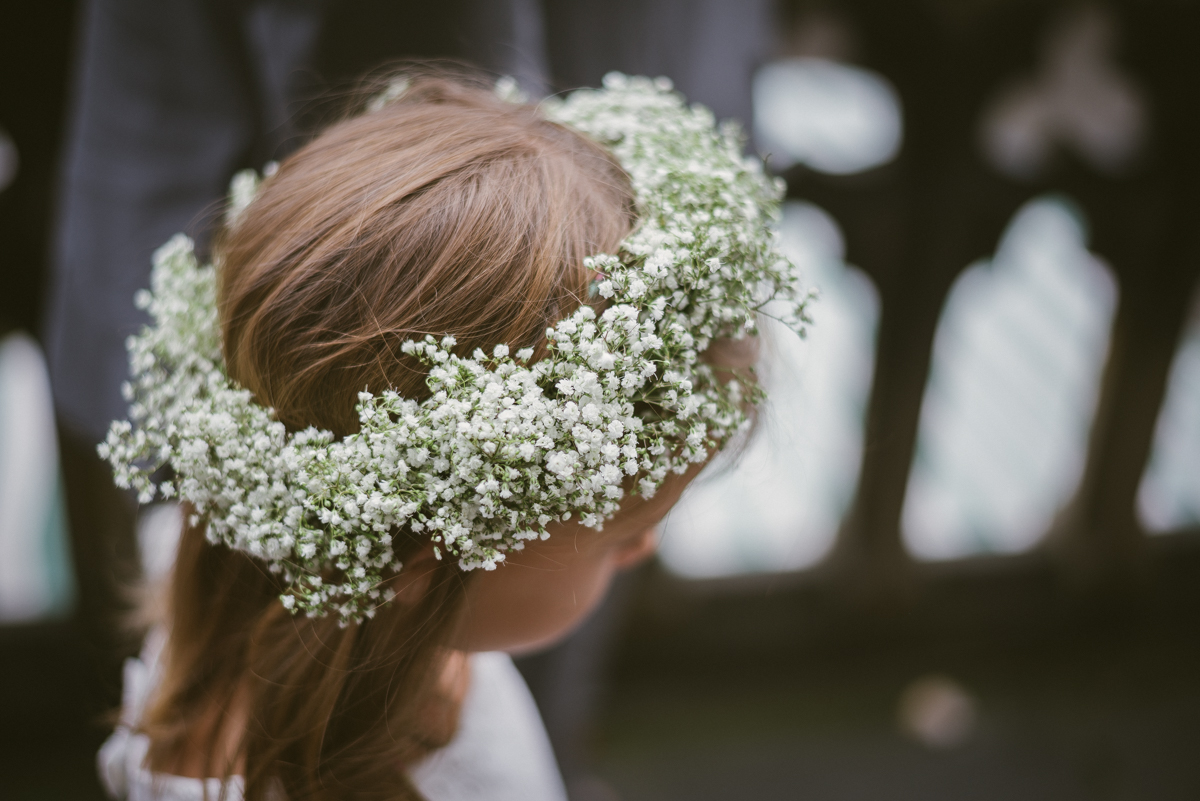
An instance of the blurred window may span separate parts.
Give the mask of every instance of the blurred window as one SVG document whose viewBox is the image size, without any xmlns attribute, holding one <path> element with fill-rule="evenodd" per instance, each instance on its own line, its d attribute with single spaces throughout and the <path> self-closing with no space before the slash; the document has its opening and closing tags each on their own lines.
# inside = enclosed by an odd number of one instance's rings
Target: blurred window
<svg viewBox="0 0 1200 801">
<path fill-rule="evenodd" d="M 993 259 L 971 265 L 956 281 L 947 298 L 935 338 L 930 373 L 921 410 L 918 440 L 903 511 L 902 526 L 907 547 L 921 559 L 947 559 L 983 552 L 1012 552 L 1029 548 L 1048 530 L 1056 515 L 1075 493 L 1084 465 L 1090 428 L 1107 353 L 1117 291 L 1110 270 L 1086 249 L 1085 227 L 1078 211 L 1059 198 L 1041 198 L 1019 209 L 1003 236 Z"/>
<path fill-rule="evenodd" d="M 1192 315 L 1174 359 L 1169 376 L 1165 401 L 1157 421 L 1152 453 L 1141 483 L 1137 500 L 1139 519 L 1150 532 L 1159 533 L 1200 526 L 1200 288 L 1194 299 Z"/>
<path fill-rule="evenodd" d="M 23 623 L 64 614 L 70 610 L 74 592 L 49 382 L 41 352 L 31 336 L 17 333 L 0 340 L 0 623 Z"/>
<path fill-rule="evenodd" d="M 878 74 L 861 68 L 820 58 L 796 58 L 774 62 L 760 69 L 753 81 L 754 127 L 759 151 L 770 155 L 770 166 L 778 170 L 800 163 L 820 172 L 834 174 L 852 174 L 887 163 L 899 152 L 902 135 L 902 118 L 899 97 L 888 81 Z"/>
<path fill-rule="evenodd" d="M 987 103 L 980 131 L 984 153 L 996 169 L 1015 178 L 1032 178 L 1042 173 L 1057 147 L 1066 148 L 1102 173 L 1119 173 L 1133 163 L 1144 142 L 1147 126 L 1147 107 L 1136 83 L 1125 74 L 1114 56 L 1119 32 L 1110 11 L 1093 6 L 1073 8 L 1050 32 L 1043 45 L 1038 71 L 1009 83 Z"/>
<path fill-rule="evenodd" d="M 806 341 L 769 319 L 762 326 L 766 349 L 760 373 L 769 395 L 755 432 L 744 449 L 727 451 L 706 470 L 667 518 L 660 550 L 661 559 L 672 572 L 694 578 L 725 576 L 752 572 L 796 570 L 818 561 L 828 550 L 855 491 L 862 457 L 864 415 L 872 375 L 879 304 L 875 287 L 864 273 L 843 263 L 844 247 L 840 229 L 828 214 L 812 204 L 792 202 L 785 205 L 781 231 L 784 248 L 808 283 L 820 288 L 821 296 L 813 308 L 814 324 Z"/>
<path fill-rule="evenodd" d="M 0 192 L 4 191 L 14 180 L 18 171 L 19 161 L 18 152 L 15 144 L 12 139 L 3 128 L 0 128 Z"/>
</svg>

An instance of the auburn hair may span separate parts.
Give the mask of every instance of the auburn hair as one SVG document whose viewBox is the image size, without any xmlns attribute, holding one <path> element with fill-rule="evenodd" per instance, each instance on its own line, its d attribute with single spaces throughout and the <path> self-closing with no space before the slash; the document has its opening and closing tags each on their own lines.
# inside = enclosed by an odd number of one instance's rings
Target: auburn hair
<svg viewBox="0 0 1200 801">
<path fill-rule="evenodd" d="M 407 397 L 426 398 L 425 373 L 399 346 L 408 338 L 453 334 L 464 353 L 502 343 L 543 351 L 545 328 L 584 302 L 590 276 L 582 261 L 591 253 L 612 252 L 636 222 L 629 178 L 607 151 L 576 132 L 542 119 L 535 107 L 500 101 L 488 87 L 459 78 L 411 74 L 404 93 L 383 108 L 336 122 L 279 166 L 238 221 L 216 239 L 220 321 L 228 373 L 292 430 L 315 426 L 343 436 L 357 430 L 357 392 L 393 389 Z M 208 542 L 201 520 L 185 527 L 167 598 L 163 678 L 140 726 L 151 737 L 150 768 L 167 773 L 201 753 L 204 776 L 244 775 L 246 801 L 261 801 L 280 792 L 290 801 L 333 799 L 420 799 L 404 769 L 453 737 L 458 704 L 436 689 L 469 578 L 448 560 L 438 562 L 423 598 L 416 605 L 387 604 L 366 622 L 340 626 L 336 619 L 293 616 L 279 602 L 283 581 L 250 555 Z M 400 561 L 427 544 L 408 531 L 393 533 Z M 245 710 L 245 722 L 232 718 L 234 708 Z"/>
</svg>

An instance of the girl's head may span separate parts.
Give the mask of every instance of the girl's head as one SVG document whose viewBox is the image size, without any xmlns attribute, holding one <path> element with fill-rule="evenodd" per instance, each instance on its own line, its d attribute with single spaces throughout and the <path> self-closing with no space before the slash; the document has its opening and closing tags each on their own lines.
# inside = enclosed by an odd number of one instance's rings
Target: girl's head
<svg viewBox="0 0 1200 801">
<path fill-rule="evenodd" d="M 357 427 L 354 404 L 358 391 L 393 389 L 408 397 L 424 396 L 424 375 L 399 347 L 407 339 L 454 334 L 463 353 L 504 343 L 515 349 L 542 344 L 546 327 L 582 303 L 590 277 L 582 262 L 587 255 L 614 250 L 634 224 L 633 195 L 627 176 L 606 150 L 577 134 L 540 118 L 534 107 L 501 101 L 488 89 L 424 77 L 382 109 L 338 123 L 286 161 L 263 187 L 236 227 L 220 242 L 222 327 L 229 373 L 293 429 L 314 425 L 344 435 Z"/>
<path fill-rule="evenodd" d="M 364 388 L 422 398 L 426 390 L 420 366 L 400 352 L 401 342 L 428 334 L 454 334 L 463 352 L 500 344 L 541 350 L 546 327 L 585 301 L 590 278 L 582 260 L 593 253 L 613 252 L 635 223 L 632 191 L 623 170 L 601 146 L 539 117 L 534 108 L 501 101 L 490 90 L 436 77 L 413 78 L 403 95 L 381 109 L 336 124 L 284 162 L 238 221 L 217 243 L 221 324 L 228 372 L 292 430 L 313 426 L 344 435 L 356 430 L 355 399 Z M 201 527 L 186 529 L 171 589 L 166 675 L 144 725 L 152 740 L 151 765 L 159 770 L 205 775 L 244 771 L 248 801 L 263 798 L 278 781 L 289 799 L 415 797 L 402 768 L 450 738 L 457 711 L 436 689 L 449 650 L 513 649 L 544 642 L 563 632 L 600 597 L 613 570 L 648 551 L 651 531 L 690 476 L 668 481 L 655 500 L 626 506 L 602 533 L 564 525 L 493 573 L 477 577 L 435 557 L 429 542 L 406 531 L 395 532 L 397 556 L 406 566 L 394 580 L 396 598 L 368 622 L 341 627 L 335 619 L 292 616 L 281 607 L 282 580 L 249 555 L 207 542 Z"/>
</svg>

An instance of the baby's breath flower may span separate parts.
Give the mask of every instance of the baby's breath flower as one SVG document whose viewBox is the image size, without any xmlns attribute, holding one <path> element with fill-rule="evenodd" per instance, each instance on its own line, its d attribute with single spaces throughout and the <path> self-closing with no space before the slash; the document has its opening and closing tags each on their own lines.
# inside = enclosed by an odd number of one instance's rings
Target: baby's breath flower
<svg viewBox="0 0 1200 801">
<path fill-rule="evenodd" d="M 128 343 L 133 378 L 129 384 L 130 420 L 114 422 L 98 453 L 113 465 L 117 485 L 134 489 L 144 503 L 158 496 L 188 500 L 212 540 L 260 557 L 292 583 L 280 600 L 287 610 L 313 616 L 335 614 L 345 623 L 373 615 L 386 577 L 400 566 L 391 544 L 394 529 L 429 532 L 438 559 L 449 553 L 463 570 L 494 568 L 527 540 L 548 538 L 548 524 L 574 518 L 597 530 L 618 508 L 629 476 L 637 493 L 650 498 L 669 473 L 682 473 L 747 425 L 743 404 L 760 402 L 764 393 L 749 375 L 722 385 L 698 356 L 710 341 L 754 334 L 760 308 L 771 299 L 788 310 L 787 320 L 802 333 L 808 296 L 799 292 L 791 265 L 777 250 L 773 228 L 782 187 L 765 176 L 758 161 L 743 159 L 736 127 L 715 128 L 710 111 L 686 104 L 664 80 L 608 75 L 604 90 L 581 90 L 542 105 L 549 119 L 575 128 L 609 148 L 630 175 L 642 223 L 614 254 L 596 254 L 585 262 L 597 275 L 596 293 L 608 303 L 602 314 L 585 304 L 546 331 L 547 356 L 532 365 L 532 347 L 511 354 L 505 344 L 461 358 L 453 336 L 407 341 L 401 347 L 427 367 L 430 398 L 419 403 L 391 392 L 358 394 L 359 432 L 336 442 L 332 433 L 311 428 L 292 434 L 228 376 L 221 356 L 213 268 L 196 263 L 191 241 L 179 234 L 155 253 L 151 290 L 136 297 L 155 322 Z M 234 180 L 229 216 L 233 225 L 252 201 L 257 177 L 241 173 Z M 408 86 L 396 82 L 370 108 L 382 107 Z M 150 476 L 169 463 L 173 477 L 156 486 Z"/>
</svg>

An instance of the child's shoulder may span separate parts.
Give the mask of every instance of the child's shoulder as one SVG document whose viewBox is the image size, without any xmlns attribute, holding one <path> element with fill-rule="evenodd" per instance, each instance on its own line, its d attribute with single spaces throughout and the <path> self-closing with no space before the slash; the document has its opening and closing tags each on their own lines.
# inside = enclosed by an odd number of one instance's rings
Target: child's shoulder
<svg viewBox="0 0 1200 801">
<path fill-rule="evenodd" d="M 412 779 L 429 801 L 566 801 L 566 794 L 545 729 L 531 694 L 509 656 L 502 653 L 478 653 L 471 657 L 471 683 L 464 702 L 458 732 L 450 744 L 426 758 L 412 770 Z M 125 666 L 121 720 L 96 757 L 100 778 L 110 796 L 121 801 L 196 801 L 222 797 L 227 801 L 243 801 L 242 777 L 231 777 L 221 796 L 221 782 L 216 779 L 204 780 L 153 773 L 144 766 L 150 739 L 135 730 L 148 699 L 160 679 L 160 659 L 167 632 L 158 628 L 150 630 L 139 658 L 128 659 Z"/>
<path fill-rule="evenodd" d="M 230 779 L 222 796 L 220 779 L 204 780 L 153 773 L 144 766 L 150 743 L 149 738 L 136 730 L 148 700 L 161 677 L 160 657 L 167 638 L 166 630 L 156 626 L 147 634 L 139 657 L 126 660 L 123 673 L 122 707 L 119 724 L 101 748 L 97 756 L 97 767 L 101 781 L 110 796 L 121 801 L 202 801 L 206 799 L 223 798 L 227 801 L 242 801 L 242 778 L 237 776 Z"/>
<path fill-rule="evenodd" d="M 423 794 L 433 801 L 566 801 L 566 793 L 548 737 L 534 701 L 523 679 L 506 653 L 475 653 L 471 660 L 471 684 L 464 702 L 456 735 L 446 747 L 435 752 L 412 769 L 411 777 Z"/>
</svg>

